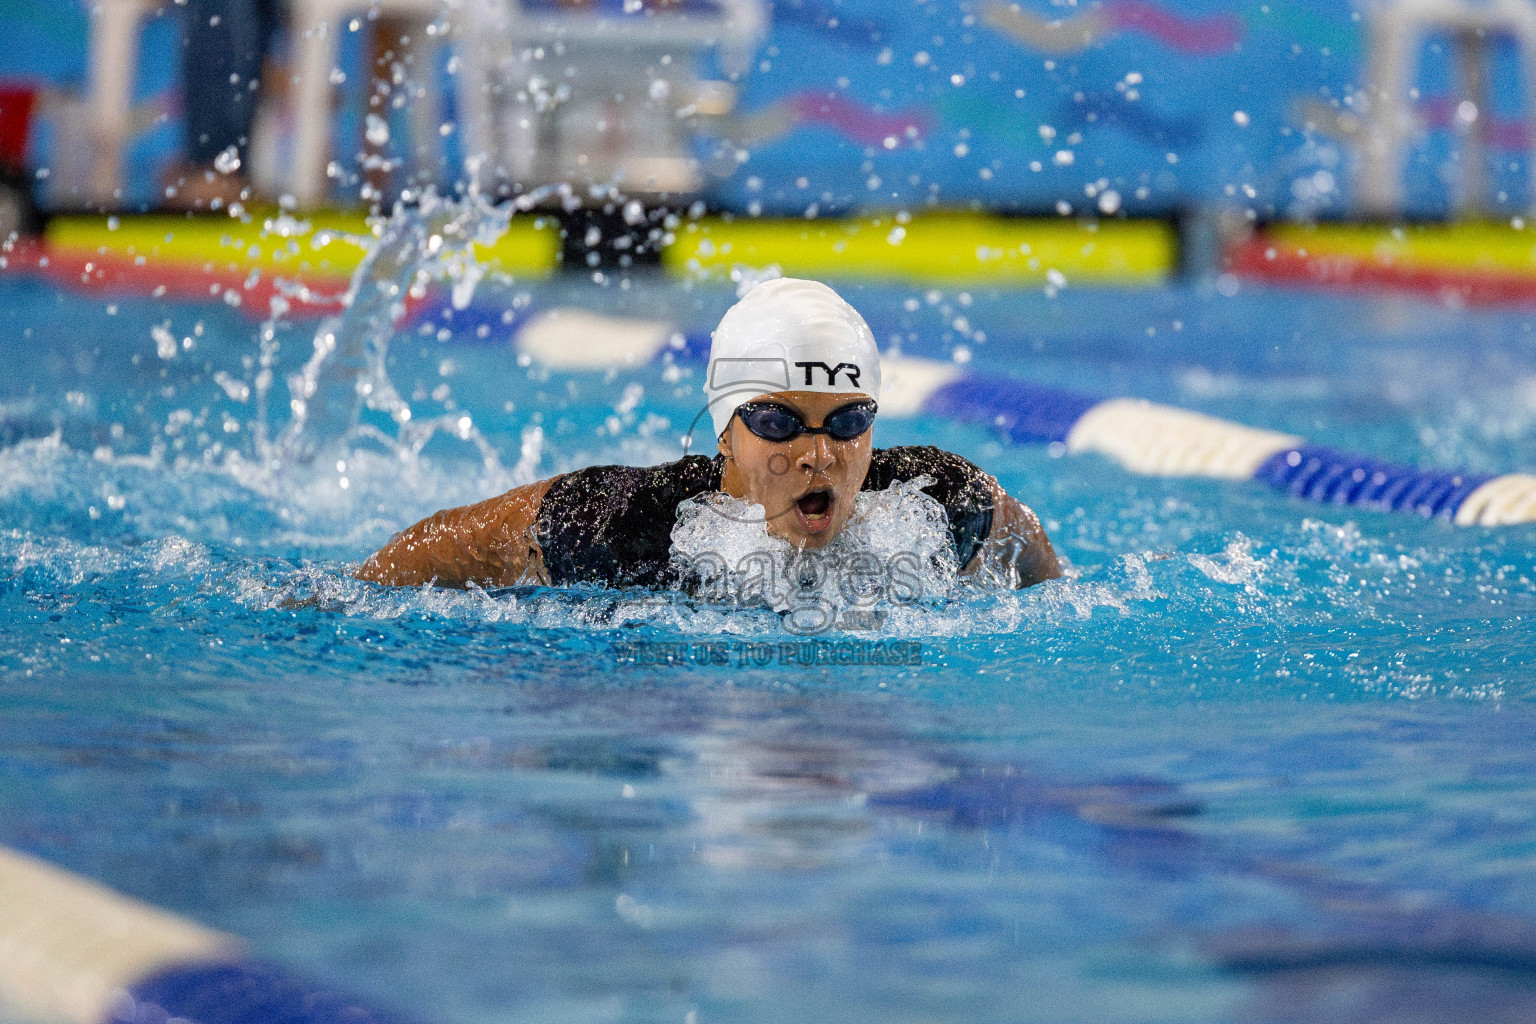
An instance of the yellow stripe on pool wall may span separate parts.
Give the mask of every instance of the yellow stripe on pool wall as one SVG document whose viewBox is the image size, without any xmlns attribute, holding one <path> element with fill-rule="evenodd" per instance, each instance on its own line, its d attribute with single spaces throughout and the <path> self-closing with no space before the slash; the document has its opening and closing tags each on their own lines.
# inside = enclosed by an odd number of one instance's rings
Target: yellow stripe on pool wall
<svg viewBox="0 0 1536 1024">
<path fill-rule="evenodd" d="M 694 277 L 722 276 L 737 264 L 758 267 L 776 265 L 787 275 L 821 278 L 899 279 L 917 283 L 965 283 L 1033 284 L 1053 281 L 1053 270 L 1069 283 L 1155 285 L 1168 279 L 1176 264 L 1177 241 L 1174 229 L 1164 222 L 1109 219 L 1095 222 L 1014 219 L 962 213 L 929 213 L 906 218 L 890 215 L 826 221 L 781 221 L 710 218 L 690 222 L 678 229 L 675 242 L 663 251 L 663 264 L 671 271 Z"/>
<path fill-rule="evenodd" d="M 538 216 L 521 216 L 512 218 L 506 233 L 492 246 L 474 245 L 476 258 L 492 272 L 500 272 L 515 276 L 542 277 L 552 274 L 559 265 L 560 238 L 558 222 L 553 218 Z"/>
<path fill-rule="evenodd" d="M 748 220 L 711 217 L 684 223 L 661 255 L 668 271 L 690 278 L 725 276 L 734 265 L 779 266 L 785 273 L 812 277 L 906 280 L 913 283 L 1082 284 L 1153 285 L 1166 281 L 1176 265 L 1177 239 L 1173 226 L 1160 221 L 1015 219 L 976 214 L 933 212 L 915 216 L 875 215 L 846 220 Z M 244 273 L 256 271 L 304 280 L 345 279 L 354 272 L 375 236 L 362 214 L 330 211 L 286 217 L 271 210 L 250 212 L 244 217 L 149 215 L 112 217 L 66 216 L 51 220 L 44 236 L 51 250 L 78 255 L 113 257 L 145 265 Z M 476 246 L 476 256 L 492 271 L 523 277 L 546 277 L 559 266 L 560 232 L 553 216 L 514 216 L 507 232 L 492 246 Z"/>
<path fill-rule="evenodd" d="M 150 265 L 203 266 L 220 270 L 261 270 L 283 274 L 346 277 L 357 267 L 372 236 L 362 216 L 342 213 L 319 214 L 298 219 L 278 217 L 275 211 L 251 214 L 248 220 L 213 216 L 192 218 L 164 215 L 107 218 L 81 216 L 55 218 L 48 224 L 45 237 L 50 249 L 132 259 L 142 258 Z"/>
<path fill-rule="evenodd" d="M 24 854 L 0 846 L 0 1005 L 30 1020 L 101 1024 L 119 993 L 167 965 L 221 961 L 239 955 L 240 947 L 234 939 L 138 902 Z"/>
<path fill-rule="evenodd" d="M 1265 230 L 1266 239 L 1296 249 L 1305 249 L 1313 257 L 1344 256 L 1380 265 L 1536 274 L 1536 225 L 1515 226 L 1507 222 L 1467 222 L 1450 224 L 1407 225 L 1395 227 L 1364 224 L 1273 225 Z"/>
<path fill-rule="evenodd" d="M 244 218 L 155 215 L 111 217 L 57 217 L 50 222 L 44 236 L 49 247 L 60 251 L 143 260 L 150 265 L 200 266 L 212 270 L 260 271 L 297 277 L 349 277 L 361 261 L 374 236 L 362 213 L 320 212 L 296 218 L 271 211 L 250 213 Z M 518 276 L 546 276 L 556 268 L 559 243 L 557 226 L 551 217 L 514 217 L 507 232 L 492 246 L 476 246 L 476 257 L 491 270 Z"/>
</svg>

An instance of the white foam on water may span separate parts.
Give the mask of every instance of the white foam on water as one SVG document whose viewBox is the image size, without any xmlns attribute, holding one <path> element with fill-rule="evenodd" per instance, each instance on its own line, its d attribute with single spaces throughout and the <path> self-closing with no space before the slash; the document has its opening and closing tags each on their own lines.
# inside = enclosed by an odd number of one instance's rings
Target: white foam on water
<svg viewBox="0 0 1536 1024">
<path fill-rule="evenodd" d="M 958 572 L 943 507 L 920 489 L 934 481 L 927 476 L 880 491 L 859 493 L 849 523 L 826 547 L 816 551 L 798 549 L 769 533 L 763 507 L 719 492 L 692 498 L 680 504 L 672 533 L 674 565 L 698 581 L 699 595 L 710 602 L 743 607 L 765 606 L 786 614 L 786 626 L 792 631 L 821 632 L 840 623 L 856 629 L 870 629 L 896 609 L 920 603 L 931 606 L 950 600 L 957 590 Z"/>
<path fill-rule="evenodd" d="M 0 533 L 0 567 L 6 567 L 12 575 L 41 574 L 56 584 L 77 585 L 127 572 L 136 572 L 155 577 L 196 577 L 208 572 L 212 565 L 210 550 L 206 546 L 174 536 L 130 546 L 105 543 L 89 543 L 56 536 L 39 536 L 21 529 Z"/>
<path fill-rule="evenodd" d="M 1265 567 L 1264 562 L 1252 555 L 1253 543 L 1239 534 L 1218 557 L 1197 553 L 1187 555 L 1189 563 L 1210 579 L 1220 583 L 1245 586 L 1251 593 L 1262 576 Z"/>
<path fill-rule="evenodd" d="M 0 450 L 0 500 L 25 510 L 34 530 L 71 529 L 65 524 L 84 515 L 102 533 L 127 539 L 174 538 L 199 543 L 222 543 L 255 550 L 322 549 L 376 547 L 401 526 L 447 505 L 470 503 L 538 478 L 544 445 L 542 429 L 532 426 L 524 430 L 521 458 L 511 467 L 436 461 L 414 455 L 361 447 L 343 451 L 348 487 L 341 486 L 338 472 L 286 472 L 228 450 L 216 457 L 167 459 L 161 447 L 148 455 L 114 455 L 105 447 L 92 454 L 76 451 L 55 436 L 30 439 Z"/>
<path fill-rule="evenodd" d="M 942 505 L 921 491 L 927 477 L 879 491 L 861 493 L 847 528 L 822 551 L 807 553 L 768 533 L 762 507 L 716 492 L 682 502 L 673 532 L 673 564 L 681 571 L 693 565 L 692 592 L 523 587 L 497 591 L 380 587 L 355 581 L 338 571 L 311 567 L 281 576 L 267 570 L 236 573 L 236 599 L 254 608 L 311 607 L 379 619 L 437 617 L 547 629 L 612 630 L 644 626 L 668 636 L 777 638 L 834 636 L 841 639 L 941 638 L 998 635 L 1085 622 L 1104 611 L 1135 616 L 1137 606 L 1168 599 L 1152 575 L 1190 565 L 1169 555 L 1127 553 L 1104 567 L 1018 592 L 991 579 L 959 576 Z M 1229 553 L 1207 560 L 1221 572 L 1243 549 L 1241 539 Z"/>
</svg>

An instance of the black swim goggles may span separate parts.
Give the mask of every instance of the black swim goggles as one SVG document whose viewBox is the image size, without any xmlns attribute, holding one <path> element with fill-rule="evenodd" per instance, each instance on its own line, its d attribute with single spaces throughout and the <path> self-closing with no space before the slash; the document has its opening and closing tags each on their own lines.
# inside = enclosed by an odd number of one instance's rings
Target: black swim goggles
<svg viewBox="0 0 1536 1024">
<path fill-rule="evenodd" d="M 878 407 L 874 400 L 865 400 L 840 407 L 825 417 L 823 427 L 809 427 L 798 413 L 784 406 L 770 402 L 747 402 L 737 408 L 736 414 L 753 434 L 767 441 L 778 443 L 790 441 L 804 434 L 824 434 L 839 442 L 851 441 L 867 432 L 872 426 Z"/>
</svg>

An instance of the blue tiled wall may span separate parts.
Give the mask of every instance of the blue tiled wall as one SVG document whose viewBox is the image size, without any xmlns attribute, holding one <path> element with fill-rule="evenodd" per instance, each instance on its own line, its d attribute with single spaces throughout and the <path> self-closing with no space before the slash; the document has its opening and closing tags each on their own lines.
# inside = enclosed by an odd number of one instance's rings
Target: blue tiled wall
<svg viewBox="0 0 1536 1024">
<path fill-rule="evenodd" d="M 740 79 L 735 113 L 703 127 L 696 146 L 714 205 L 760 215 L 834 214 L 862 208 L 989 207 L 1041 213 L 1059 208 L 1161 214 L 1191 205 L 1231 204 L 1270 217 L 1344 214 L 1350 208 L 1354 153 L 1347 125 L 1352 92 L 1360 82 L 1366 34 L 1364 8 L 1344 0 L 1101 0 L 773 0 L 771 32 Z M 1457 80 L 1449 39 L 1430 36 L 1419 47 L 1416 104 L 1424 130 L 1404 169 L 1407 213 L 1433 217 L 1447 212 L 1460 170 L 1461 136 L 1454 130 Z M 83 83 L 87 22 L 83 8 L 70 0 L 4 0 L 0 23 L 18 44 L 0 53 L 0 78 L 79 88 Z M 1509 41 L 1493 39 L 1489 70 L 1489 205 L 1512 212 L 1526 207 L 1524 72 Z M 145 35 L 140 95 L 174 88 L 176 59 L 173 25 L 164 18 Z M 180 135 L 174 119 L 130 154 L 131 192 L 142 200 L 152 197 L 155 171 L 173 155 Z M 45 125 L 34 147 L 34 163 L 48 161 Z M 721 74 L 707 56 L 703 74 Z"/>
</svg>

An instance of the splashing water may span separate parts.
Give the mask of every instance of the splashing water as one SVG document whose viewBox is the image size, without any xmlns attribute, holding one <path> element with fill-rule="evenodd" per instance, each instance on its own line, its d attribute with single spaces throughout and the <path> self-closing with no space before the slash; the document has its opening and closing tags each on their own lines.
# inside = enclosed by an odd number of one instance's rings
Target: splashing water
<svg viewBox="0 0 1536 1024">
<path fill-rule="evenodd" d="M 709 602 L 744 606 L 765 605 L 785 614 L 785 626 L 793 632 L 818 633 L 832 628 L 873 629 L 881 625 L 893 609 L 919 604 L 940 605 L 955 594 L 958 573 L 942 506 L 920 488 L 934 483 L 930 477 L 921 477 L 880 492 L 860 492 L 847 525 L 825 548 L 817 551 L 799 549 L 769 533 L 763 507 L 719 492 L 683 501 L 673 533 L 673 559 Z"/>
<path fill-rule="evenodd" d="M 387 375 L 388 346 L 413 301 L 423 300 L 432 281 L 445 277 L 452 281 L 452 307 L 466 309 L 486 270 L 474 256 L 473 245 L 491 245 L 507 230 L 511 209 L 495 207 L 476 192 L 457 202 L 428 191 L 417 206 L 399 205 L 354 275 L 340 315 L 325 320 L 314 335 L 314 353 L 301 371 L 288 380 L 292 418 L 277 440 L 259 453 L 269 463 L 300 467 L 323 462 L 361 440 L 377 441 L 404 459 L 415 455 L 439 429 L 477 446 L 488 472 L 503 476 L 498 455 L 466 415 L 445 415 L 423 421 L 416 418 Z M 396 427 L 393 439 L 361 418 L 364 409 L 384 413 Z M 258 378 L 257 391 L 264 400 L 271 378 Z M 276 305 L 274 319 L 284 311 Z M 262 337 L 272 335 L 270 323 Z"/>
</svg>

